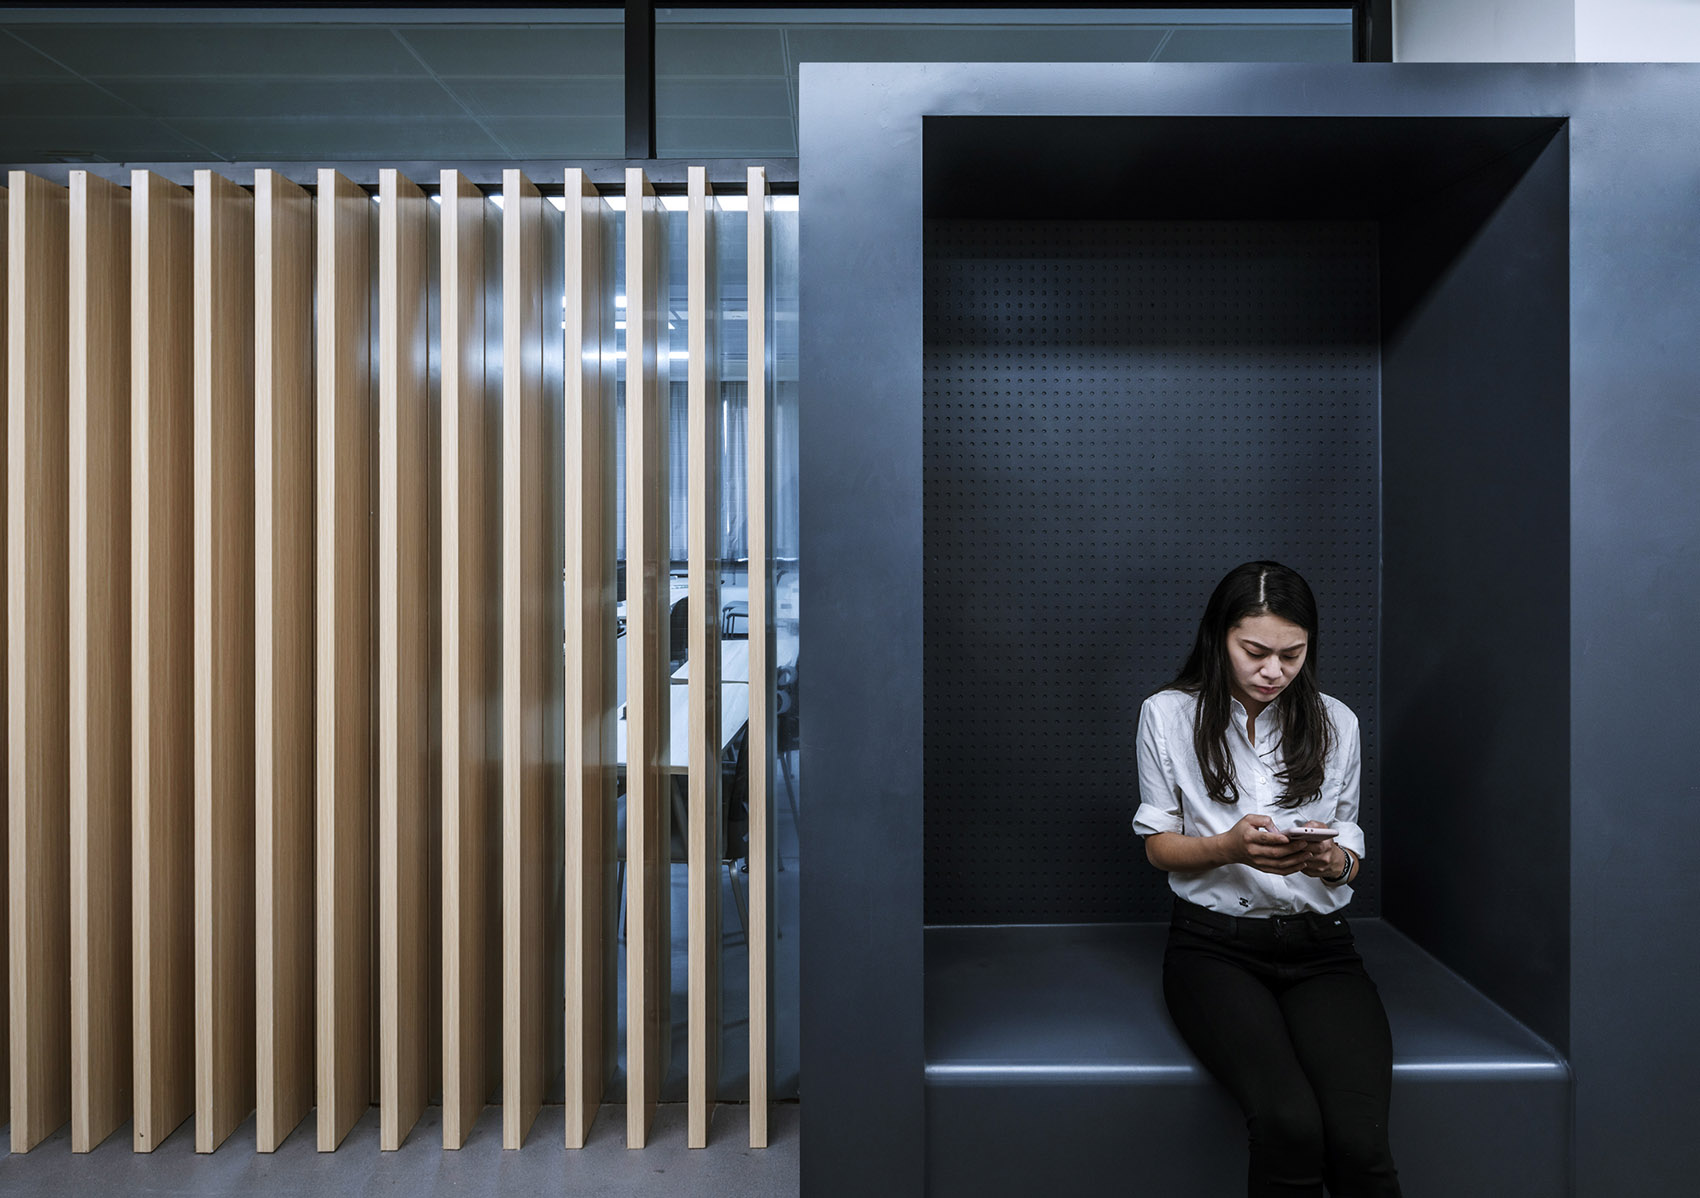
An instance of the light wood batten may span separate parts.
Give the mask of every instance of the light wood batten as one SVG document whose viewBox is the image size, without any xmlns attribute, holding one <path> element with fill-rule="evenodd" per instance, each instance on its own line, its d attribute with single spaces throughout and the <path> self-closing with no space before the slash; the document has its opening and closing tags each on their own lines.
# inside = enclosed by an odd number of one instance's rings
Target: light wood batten
<svg viewBox="0 0 1700 1198">
<path fill-rule="evenodd" d="M 717 205 L 702 167 L 688 169 L 687 232 L 687 522 L 689 645 L 688 833 L 687 1142 L 690 1147 L 706 1147 L 718 1076 L 719 1024 L 721 757 L 720 716 L 720 413 L 714 236 Z"/>
<path fill-rule="evenodd" d="M 768 200 L 765 170 L 749 168 L 747 191 L 747 438 L 746 473 L 749 508 L 747 526 L 749 673 L 748 775 L 749 979 L 749 1061 L 750 1147 L 767 1148 L 770 1134 L 773 926 L 771 907 L 775 860 L 772 781 L 775 735 L 770 519 L 771 505 L 767 316 L 768 302 Z"/>
<path fill-rule="evenodd" d="M 429 691 L 434 682 L 432 628 L 436 595 L 429 569 L 429 538 L 435 529 L 427 476 L 432 428 L 427 298 L 431 204 L 420 189 L 396 170 L 380 170 L 379 206 L 378 661 L 379 719 L 378 760 L 380 1147 L 397 1150 L 419 1118 L 435 1085 L 432 1048 L 438 1041 L 434 885 L 431 868 L 437 778 L 430 769 Z"/>
<path fill-rule="evenodd" d="M 37 177 L 16 170 L 9 173 L 8 230 L 7 610 L 9 974 L 11 1151 L 27 1152 L 68 1120 L 70 1113 L 70 992 L 67 538 L 68 446 L 68 192 Z"/>
<path fill-rule="evenodd" d="M 665 765 L 670 743 L 669 648 L 669 511 L 666 362 L 665 211 L 641 168 L 628 168 L 625 211 L 627 319 L 626 359 L 627 755 L 627 1063 L 627 1147 L 645 1147 L 669 1058 L 670 870 L 670 777 Z"/>
<path fill-rule="evenodd" d="M 131 539 L 132 831 L 134 1095 L 133 1148 L 150 1153 L 194 1110 L 193 665 L 193 197 L 189 191 L 147 171 L 135 171 L 131 191 Z"/>
<path fill-rule="evenodd" d="M 372 202 L 364 191 L 334 170 L 319 171 L 317 196 L 316 457 L 317 495 L 316 570 L 316 1004 L 317 1140 L 320 1151 L 333 1151 L 369 1106 L 373 1095 L 372 862 L 373 713 L 372 480 L 374 421 L 370 392 L 369 250 Z"/>
<path fill-rule="evenodd" d="M 125 188 L 83 170 L 70 172 L 69 464 L 69 644 L 71 891 L 72 1149 L 87 1153 L 130 1118 L 132 1067 L 131 1011 L 130 774 L 129 398 L 130 198 Z"/>
<path fill-rule="evenodd" d="M 313 844 L 314 816 L 314 626 L 313 205 L 310 194 L 273 171 L 261 170 L 255 178 L 255 340 L 256 836 L 257 1148 L 274 1152 L 313 1106 L 314 931 Z"/>
<path fill-rule="evenodd" d="M 463 174 L 445 169 L 441 179 L 441 444 L 442 944 L 443 1143 L 446 1148 L 462 1147 L 490 1091 L 489 1052 L 501 1039 L 488 1033 L 501 1008 L 500 897 L 488 822 L 493 760 L 485 724 L 497 676 L 491 607 L 500 545 L 493 490 L 498 480 L 485 468 L 498 433 L 486 394 L 485 227 L 489 201 Z"/>
<path fill-rule="evenodd" d="M 8 878 L 9 854 L 6 837 L 0 834 L 0 970 L 9 978 L 9 917 L 8 910 L 10 885 Z M 10 1014 L 8 997 L 0 1006 L 7 1008 L 0 1012 L 0 1076 L 7 1088 L 6 1108 L 9 1114 L 10 1062 Z M 7 246 L 9 239 L 7 189 L 0 186 L 0 280 L 7 277 Z M 0 286 L 0 330 L 7 329 L 7 303 L 8 286 Z M 0 642 L 0 688 L 9 680 L 7 661 L 8 648 Z M 8 377 L 6 363 L 6 335 L 0 332 L 0 377 Z M 9 737 L 0 737 L 0 777 L 9 777 L 6 764 L 5 742 Z M 6 561 L 6 521 L 0 518 L 0 562 Z M 0 451 L 0 494 L 5 494 L 5 453 Z M 0 830 L 9 826 L 9 813 L 0 811 Z"/>
<path fill-rule="evenodd" d="M 508 1149 L 519 1149 L 541 1105 L 545 1083 L 545 903 L 546 857 L 543 760 L 544 654 L 553 650 L 544 634 L 545 587 L 552 585 L 543 572 L 543 336 L 560 334 L 542 288 L 543 201 L 537 189 L 519 170 L 504 170 L 503 247 L 502 555 L 501 610 L 502 745 L 501 761 L 503 928 L 503 1144 Z"/>
<path fill-rule="evenodd" d="M 565 171 L 565 438 L 565 670 L 564 723 L 566 940 L 565 1107 L 566 1145 L 583 1148 L 604 1089 L 605 986 L 604 953 L 606 816 L 613 808 L 616 756 L 615 561 L 612 369 L 604 370 L 612 308 L 600 276 L 611 211 L 581 169 Z"/>
<path fill-rule="evenodd" d="M 255 1107 L 254 574 L 254 215 L 251 195 L 211 171 L 195 172 L 194 443 L 194 628 L 196 1032 L 196 1151 L 215 1150 Z"/>
</svg>

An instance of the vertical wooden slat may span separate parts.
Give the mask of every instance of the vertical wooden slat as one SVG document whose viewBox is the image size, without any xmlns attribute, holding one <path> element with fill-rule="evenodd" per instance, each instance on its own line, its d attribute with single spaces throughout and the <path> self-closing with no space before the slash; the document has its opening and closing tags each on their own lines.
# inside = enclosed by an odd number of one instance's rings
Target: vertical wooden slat
<svg viewBox="0 0 1700 1198">
<path fill-rule="evenodd" d="M 669 494 L 665 350 L 659 345 L 665 333 L 665 212 L 642 168 L 627 168 L 626 229 L 627 671 L 627 1147 L 645 1147 L 668 1062 L 670 931 L 668 753 L 670 745 L 669 648 Z"/>
<path fill-rule="evenodd" d="M 193 197 L 189 191 L 146 171 L 132 176 L 131 440 L 132 666 L 132 850 L 134 1009 L 134 1149 L 149 1153 L 187 1119 L 194 1109 L 193 766 Z"/>
<path fill-rule="evenodd" d="M 248 192 L 208 170 L 195 173 L 194 603 L 196 1035 L 196 1150 L 212 1152 L 255 1107 L 254 725 L 253 304 L 253 204 Z"/>
<path fill-rule="evenodd" d="M 542 291 L 543 200 L 535 186 L 516 169 L 504 171 L 503 247 L 502 560 L 502 708 L 501 797 L 503 817 L 503 1141 L 506 1148 L 519 1148 L 540 1107 L 545 1083 L 544 961 L 545 871 L 542 710 L 544 702 L 543 654 L 551 651 L 543 634 L 544 593 L 542 523 L 542 382 L 544 329 L 556 319 L 546 308 Z"/>
<path fill-rule="evenodd" d="M 496 670 L 489 635 L 495 555 L 499 545 L 484 464 L 494 433 L 485 394 L 485 196 L 462 175 L 445 169 L 441 181 L 441 290 L 442 766 L 442 867 L 443 1139 L 445 1148 L 461 1148 L 489 1095 L 488 1020 L 499 1011 L 500 993 L 492 994 L 491 979 L 500 969 L 499 938 L 486 934 L 498 906 L 487 899 L 498 871 L 491 868 L 487 821 L 490 762 L 485 717 Z"/>
<path fill-rule="evenodd" d="M 714 266 L 714 198 L 702 167 L 688 169 L 687 250 L 687 463 L 689 660 L 688 821 L 687 1145 L 706 1148 L 718 1075 L 720 918 L 720 486 L 720 407 L 715 316 L 718 302 Z"/>
<path fill-rule="evenodd" d="M 433 1085 L 430 1046 L 437 1037 L 434 914 L 430 907 L 429 854 L 437 781 L 428 768 L 427 692 L 432 683 L 430 630 L 434 591 L 426 557 L 434 524 L 426 477 L 432 417 L 428 383 L 427 275 L 430 202 L 419 188 L 394 169 L 380 170 L 379 245 L 379 516 L 378 619 L 380 1148 L 397 1150 L 422 1113 Z"/>
<path fill-rule="evenodd" d="M 131 997 L 129 579 L 129 351 L 130 199 L 125 188 L 82 170 L 70 173 L 69 569 L 71 863 L 72 1151 L 88 1152 L 130 1118 L 132 1066 Z"/>
<path fill-rule="evenodd" d="M 771 578 L 767 328 L 768 238 L 768 203 L 765 170 L 753 166 L 747 173 L 747 436 L 749 703 L 748 760 L 749 996 L 749 1087 L 751 1148 L 767 1148 L 770 1134 L 770 1057 L 773 940 L 771 902 L 774 863 L 771 778 L 774 744 L 774 681 L 771 621 Z"/>
<path fill-rule="evenodd" d="M 0 977 L 9 978 L 9 883 L 8 876 L 9 854 L 6 837 L 0 835 L 0 971 Z M 4 1079 L 8 1092 L 6 1102 L 9 1119 L 10 1059 L 10 1022 L 9 999 L 4 999 L 5 1010 L 0 1012 L 0 1079 Z M 8 647 L 0 642 L 0 688 L 9 682 Z M 7 245 L 10 233 L 0 233 L 0 278 L 7 278 Z M 0 330 L 7 330 L 7 305 L 9 286 L 0 286 Z M 0 186 L 0 230 L 8 229 L 7 189 Z M 0 377 L 7 377 L 6 336 L 0 332 Z M 6 548 L 7 521 L 0 517 L 0 562 L 7 561 Z M 0 777 L 9 778 L 5 749 L 7 737 L 0 737 Z M 0 452 L 0 495 L 6 495 L 5 470 L 7 454 Z M 0 828 L 9 828 L 9 814 L 0 811 Z M 4 703 L 4 695 L 0 692 L 0 703 Z M 9 994 L 9 982 L 4 988 Z"/>
<path fill-rule="evenodd" d="M 357 185 L 331 169 L 319 171 L 317 196 L 316 465 L 317 484 L 316 707 L 316 989 L 317 1140 L 320 1151 L 333 1151 L 369 1106 L 372 1095 L 372 796 L 374 753 L 372 699 L 372 460 L 374 418 L 370 401 L 369 288 L 370 199 Z"/>
<path fill-rule="evenodd" d="M 611 410 L 602 363 L 604 292 L 601 274 L 607 209 L 597 190 L 578 168 L 565 171 L 565 434 L 564 438 L 566 555 L 564 740 L 566 941 L 565 1118 L 567 1147 L 583 1148 L 603 1092 L 604 816 L 613 798 L 615 755 L 614 518 Z"/>
<path fill-rule="evenodd" d="M 8 596 L 8 787 L 10 916 L 11 1136 L 13 1152 L 26 1152 L 68 1120 L 70 1112 L 70 1005 L 67 547 L 68 251 L 68 191 L 16 170 L 9 175 L 7 504 Z"/>
<path fill-rule="evenodd" d="M 255 175 L 256 270 L 255 292 L 256 778 L 257 1093 L 256 1139 L 259 1152 L 275 1151 L 313 1106 L 313 938 L 314 694 L 312 264 L 313 209 L 309 193 L 271 170 L 260 170 Z"/>
</svg>

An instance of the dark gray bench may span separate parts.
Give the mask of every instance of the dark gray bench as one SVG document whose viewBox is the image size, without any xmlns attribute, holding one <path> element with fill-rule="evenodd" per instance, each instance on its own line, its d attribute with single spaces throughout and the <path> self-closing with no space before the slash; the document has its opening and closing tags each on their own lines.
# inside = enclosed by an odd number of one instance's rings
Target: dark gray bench
<svg viewBox="0 0 1700 1198">
<path fill-rule="evenodd" d="M 1244 1192 L 1244 1122 L 1231 1100 L 1198 1066 L 1170 1024 L 1159 990 L 1163 924 L 930 927 L 926 934 L 926 1083 L 928 1196 L 1127 1194 L 1169 1198 L 1220 1198 Z M 1352 920 L 1360 950 L 1385 999 L 1395 1045 L 1392 1140 L 1409 1198 L 1544 1198 L 1569 1192 L 1570 1069 L 1560 1054 L 1393 928 L 1378 920 Z"/>
</svg>

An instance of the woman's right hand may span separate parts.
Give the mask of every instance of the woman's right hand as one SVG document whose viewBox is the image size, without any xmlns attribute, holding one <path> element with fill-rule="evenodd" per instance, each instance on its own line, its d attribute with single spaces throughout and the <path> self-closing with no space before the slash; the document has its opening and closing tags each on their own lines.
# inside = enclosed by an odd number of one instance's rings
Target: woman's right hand
<svg viewBox="0 0 1700 1198">
<path fill-rule="evenodd" d="M 1224 851 L 1232 863 L 1242 864 L 1264 872 L 1284 876 L 1303 871 L 1312 856 L 1312 844 L 1302 840 L 1295 841 L 1274 830 L 1275 821 L 1268 815 L 1255 813 L 1244 816 L 1231 828 L 1220 836 Z"/>
</svg>

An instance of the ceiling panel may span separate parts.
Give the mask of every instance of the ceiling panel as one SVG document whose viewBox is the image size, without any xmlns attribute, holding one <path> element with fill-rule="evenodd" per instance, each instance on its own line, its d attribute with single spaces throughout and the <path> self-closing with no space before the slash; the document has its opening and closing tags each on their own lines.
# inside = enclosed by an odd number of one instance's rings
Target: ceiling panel
<svg viewBox="0 0 1700 1198">
<path fill-rule="evenodd" d="M 664 157 L 792 157 L 798 154 L 794 121 L 788 116 L 765 118 L 728 118 L 717 116 L 657 116 L 657 138 L 660 155 Z"/>
<path fill-rule="evenodd" d="M 8 79 L 64 76 L 66 72 L 43 55 L 12 36 L 4 28 L 0 28 L 0 78 Z"/>
<path fill-rule="evenodd" d="M 786 63 L 781 30 L 771 27 L 747 27 L 658 25 L 656 33 L 656 65 L 658 75 L 732 75 L 737 76 L 784 75 Z"/>
<path fill-rule="evenodd" d="M 64 117 L 137 115 L 133 107 L 99 87 L 70 76 L 61 75 L 57 78 L 36 78 L 0 77 L 0 113 L 38 113 Z"/>
<path fill-rule="evenodd" d="M 1063 62 L 1080 61 L 1148 61 L 1168 30 L 1161 28 L 1113 26 L 1046 28 L 1042 27 L 882 28 L 800 26 L 787 31 L 792 63 L 819 61 L 956 61 L 963 62 L 992 61 Z"/>
<path fill-rule="evenodd" d="M 621 117 L 585 117 L 542 115 L 529 117 L 490 117 L 484 122 L 507 148 L 511 155 L 518 158 L 624 158 L 624 127 Z M 549 182 L 560 183 L 559 176 Z"/>
<path fill-rule="evenodd" d="M 474 76 L 503 76 L 558 77 L 623 71 L 623 31 L 621 25 L 564 25 L 400 29 L 400 35 L 416 50 L 434 72 L 445 77 Z"/>
<path fill-rule="evenodd" d="M 623 80 L 618 75 L 558 80 L 459 79 L 446 82 L 477 114 L 499 116 L 540 116 L 557 115 L 622 117 L 624 110 Z"/>
<path fill-rule="evenodd" d="M 28 117 L 12 117 L 0 122 L 0 161 L 16 163 L 115 161 L 156 162 L 203 161 L 209 157 L 207 150 L 153 119 L 142 117 Z"/>
<path fill-rule="evenodd" d="M 1241 61 L 1304 62 L 1353 61 L 1352 31 L 1348 25 L 1327 26 L 1203 27 L 1177 30 L 1159 55 L 1159 61 Z"/>
<path fill-rule="evenodd" d="M 203 117 L 210 114 L 259 118 L 326 116 L 363 116 L 418 119 L 465 116 L 462 106 L 440 85 L 428 79 L 268 79 L 118 79 L 105 84 L 146 113 L 171 119 Z"/>
<path fill-rule="evenodd" d="M 418 60 L 385 28 L 343 25 L 210 25 L 187 24 L 151 25 L 88 24 L 82 25 L 13 27 L 13 32 L 78 73 L 93 76 L 186 77 L 276 75 L 388 76 L 425 74 Z"/>
<path fill-rule="evenodd" d="M 505 156 L 498 145 L 470 118 L 437 118 L 427 121 L 405 118 L 363 116 L 338 117 L 213 119 L 186 119 L 172 122 L 182 133 L 211 147 L 220 158 L 249 161 L 335 159 L 388 161 L 445 158 L 489 159 Z"/>
<path fill-rule="evenodd" d="M 782 117 L 789 121 L 792 112 L 789 86 L 781 76 L 768 80 L 662 80 L 657 83 L 657 114 L 677 114 L 702 119 L 760 117 Z"/>
</svg>

